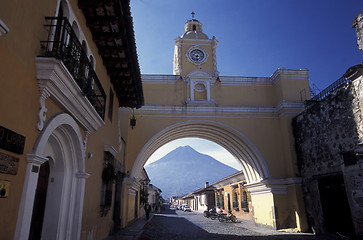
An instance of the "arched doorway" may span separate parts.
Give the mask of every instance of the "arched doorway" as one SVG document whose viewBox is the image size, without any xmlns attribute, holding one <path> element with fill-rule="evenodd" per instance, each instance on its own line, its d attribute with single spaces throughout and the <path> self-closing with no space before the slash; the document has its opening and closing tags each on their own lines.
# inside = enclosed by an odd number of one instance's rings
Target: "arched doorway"
<svg viewBox="0 0 363 240">
<path fill-rule="evenodd" d="M 45 215 L 36 228 L 41 230 L 41 234 L 37 234 L 43 239 L 79 239 L 80 235 L 83 205 L 85 178 L 89 175 L 84 172 L 85 168 L 84 157 L 84 148 L 79 127 L 73 118 L 67 114 L 59 114 L 50 120 L 39 136 L 34 148 L 34 152 L 27 155 L 28 164 L 25 182 L 19 212 L 15 239 L 28 239 L 31 227 L 30 224 L 34 213 L 39 214 L 33 209 L 40 206 Z M 36 189 L 39 177 L 44 180 L 47 179 L 46 196 L 41 197 L 45 203 L 42 205 L 34 204 L 35 200 L 38 195 Z M 49 177 L 45 178 L 41 177 L 43 172 L 42 168 L 43 164 L 49 165 L 48 173 Z"/>
</svg>

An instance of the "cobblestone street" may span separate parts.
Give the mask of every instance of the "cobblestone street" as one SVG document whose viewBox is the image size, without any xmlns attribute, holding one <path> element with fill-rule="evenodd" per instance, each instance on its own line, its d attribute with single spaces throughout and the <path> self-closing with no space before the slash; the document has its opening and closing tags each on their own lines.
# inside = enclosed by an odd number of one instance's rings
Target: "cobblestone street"
<svg viewBox="0 0 363 240">
<path fill-rule="evenodd" d="M 221 222 L 204 217 L 203 214 L 196 212 L 187 212 L 171 210 L 167 210 L 160 214 L 155 214 L 152 220 L 145 226 L 144 231 L 140 239 L 144 240 L 149 239 L 165 240 L 176 239 L 196 239 L 200 240 L 207 239 L 240 239 L 269 240 L 303 240 L 307 239 L 312 240 L 324 240 L 337 239 L 324 236 L 316 236 L 312 234 L 298 233 L 291 233 L 276 231 L 271 229 L 255 226 L 251 221 L 240 221 L 237 223 L 225 222 Z"/>
</svg>

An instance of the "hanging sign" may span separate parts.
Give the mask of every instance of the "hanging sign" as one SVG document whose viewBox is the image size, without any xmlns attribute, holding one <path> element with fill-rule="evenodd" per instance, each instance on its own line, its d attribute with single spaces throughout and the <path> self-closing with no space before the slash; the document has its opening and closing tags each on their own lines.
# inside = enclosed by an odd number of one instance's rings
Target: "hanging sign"
<svg viewBox="0 0 363 240">
<path fill-rule="evenodd" d="M 25 137 L 4 127 L 0 126 L 0 148 L 11 152 L 19 154 L 23 154 L 25 142 Z"/>
</svg>

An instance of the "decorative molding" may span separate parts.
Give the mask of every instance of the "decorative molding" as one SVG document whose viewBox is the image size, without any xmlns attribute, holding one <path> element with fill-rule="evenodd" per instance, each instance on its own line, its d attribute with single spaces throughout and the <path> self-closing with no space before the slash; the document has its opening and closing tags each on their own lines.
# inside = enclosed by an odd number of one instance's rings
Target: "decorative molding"
<svg viewBox="0 0 363 240">
<path fill-rule="evenodd" d="M 2 20 L 0 18 L 0 36 L 5 34 L 9 32 L 10 30 Z"/>
<path fill-rule="evenodd" d="M 84 146 L 84 150 L 86 151 L 86 147 L 88 142 L 88 137 L 90 136 L 91 132 L 92 131 L 86 131 L 85 134 L 83 141 Z"/>
<path fill-rule="evenodd" d="M 118 153 L 118 151 L 111 145 L 104 145 L 104 151 L 111 153 L 115 158 Z"/>
<path fill-rule="evenodd" d="M 293 178 L 277 179 L 273 179 L 269 178 L 258 182 L 248 183 L 244 185 L 252 195 L 263 194 L 271 193 L 272 194 L 287 194 L 287 188 L 292 185 L 300 185 L 303 179 L 299 178 Z"/>
<path fill-rule="evenodd" d="M 61 61 L 53 58 L 36 57 L 36 67 L 38 83 L 39 87 L 41 90 L 40 103 L 41 107 L 39 113 L 38 129 L 42 129 L 45 119 L 45 100 L 48 95 L 65 109 L 86 129 L 91 132 L 95 131 L 105 123 L 85 96 L 83 96 L 81 90 L 71 75 Z"/>
<path fill-rule="evenodd" d="M 251 86 L 258 86 L 262 87 L 269 86 L 273 86 L 279 81 L 284 78 L 285 79 L 292 80 L 307 79 L 309 74 L 309 70 L 305 69 L 294 70 L 288 69 L 279 68 L 273 73 L 271 77 L 250 77 L 228 76 L 220 76 L 218 71 L 214 72 L 213 76 L 214 81 L 219 77 L 220 83 L 222 85 Z M 176 83 L 180 76 L 178 75 L 162 75 L 146 74 L 142 74 L 142 80 L 143 84 L 176 84 Z M 215 71 L 216 71 L 216 64 L 215 66 Z M 186 79 L 186 76 L 182 77 Z"/>
<path fill-rule="evenodd" d="M 26 159 L 29 165 L 30 164 L 31 164 L 39 166 L 43 164 L 44 163 L 49 160 L 48 158 L 35 154 L 28 154 L 26 155 Z"/>
<path fill-rule="evenodd" d="M 301 69 L 297 70 L 282 68 L 278 68 L 272 75 L 270 78 L 272 82 L 272 84 L 275 84 L 282 79 L 294 80 L 299 79 L 308 79 L 309 71 L 308 69 Z"/>
<path fill-rule="evenodd" d="M 42 130 L 44 126 L 44 122 L 46 121 L 46 114 L 47 110 L 45 102 L 48 97 L 50 97 L 50 94 L 46 87 L 45 88 L 43 84 L 39 84 L 40 93 L 40 97 L 39 101 L 40 105 L 39 114 L 38 112 L 39 121 L 37 125 L 37 128 L 40 132 Z"/>
<path fill-rule="evenodd" d="M 91 175 L 85 172 L 78 172 L 77 174 L 76 172 L 76 177 L 80 179 L 86 179 Z"/>
<path fill-rule="evenodd" d="M 213 35 L 212 42 L 212 52 L 213 72 L 215 77 L 218 77 L 219 75 L 219 71 L 217 69 L 217 64 L 216 49 L 218 45 L 218 42 L 214 36 Z"/>
<path fill-rule="evenodd" d="M 209 101 L 201 102 L 201 106 L 195 105 L 181 105 L 177 106 L 173 105 L 146 105 L 136 110 L 137 116 L 146 116 L 169 117 L 181 117 L 176 113 L 184 114 L 188 113 L 188 117 L 203 117 L 201 114 L 207 115 L 206 117 L 210 117 L 209 115 L 211 114 L 217 119 L 220 112 L 222 118 L 239 118 L 252 115 L 256 118 L 260 115 L 271 118 L 278 118 L 280 114 L 287 113 L 292 113 L 296 114 L 301 112 L 304 107 L 304 103 L 300 102 L 284 101 L 279 102 L 276 107 L 272 106 L 216 106 L 212 99 Z M 120 109 L 120 111 L 125 111 L 127 110 Z M 194 103 L 190 101 L 189 103 Z M 195 114 L 197 115 L 190 115 Z"/>
<path fill-rule="evenodd" d="M 128 194 L 130 195 L 134 195 L 139 191 L 141 184 L 135 179 L 137 178 L 126 177 L 128 178 L 124 178 L 123 183 L 127 184 Z"/>
</svg>

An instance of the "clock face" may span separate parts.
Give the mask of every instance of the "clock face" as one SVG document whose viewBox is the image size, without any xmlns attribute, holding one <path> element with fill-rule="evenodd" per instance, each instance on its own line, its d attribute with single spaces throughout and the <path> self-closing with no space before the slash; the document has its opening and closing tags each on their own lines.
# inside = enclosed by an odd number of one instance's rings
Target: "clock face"
<svg viewBox="0 0 363 240">
<path fill-rule="evenodd" d="M 205 57 L 205 56 L 204 52 L 199 49 L 195 49 L 191 51 L 190 54 L 190 59 L 191 57 L 192 61 L 197 62 L 198 62 L 198 63 L 203 61 Z"/>
<path fill-rule="evenodd" d="M 189 49 L 186 55 L 189 61 L 194 64 L 197 65 L 201 65 L 205 63 L 208 57 L 208 53 L 202 49 L 195 46 L 190 48 Z"/>
</svg>

